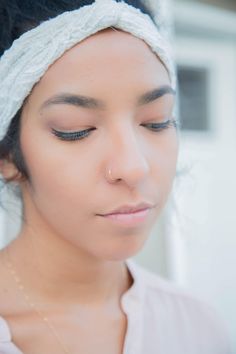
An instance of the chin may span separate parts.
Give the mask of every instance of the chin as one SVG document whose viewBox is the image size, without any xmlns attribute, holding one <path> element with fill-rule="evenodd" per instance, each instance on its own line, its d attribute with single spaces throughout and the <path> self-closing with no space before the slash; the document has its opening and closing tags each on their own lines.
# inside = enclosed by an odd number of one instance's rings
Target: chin
<svg viewBox="0 0 236 354">
<path fill-rule="evenodd" d="M 124 242 L 124 243 L 121 248 L 120 246 L 119 248 L 114 246 L 114 247 L 109 254 L 106 254 L 105 258 L 110 261 L 124 261 L 127 259 L 135 256 L 142 250 L 147 239 L 146 238 L 144 239 L 137 239 L 130 242 Z"/>
</svg>

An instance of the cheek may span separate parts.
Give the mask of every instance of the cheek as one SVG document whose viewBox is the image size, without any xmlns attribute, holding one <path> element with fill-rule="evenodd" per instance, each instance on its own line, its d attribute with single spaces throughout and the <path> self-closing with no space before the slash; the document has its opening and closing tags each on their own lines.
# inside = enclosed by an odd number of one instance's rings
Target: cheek
<svg viewBox="0 0 236 354">
<path fill-rule="evenodd" d="M 160 193 L 165 201 L 172 187 L 173 181 L 176 174 L 176 168 L 179 148 L 179 144 L 178 137 L 175 130 L 170 130 L 165 136 L 158 138 L 158 145 L 155 150 L 156 154 L 155 163 L 153 164 L 154 168 L 154 174 L 156 178 L 156 182 Z"/>
<path fill-rule="evenodd" d="M 174 176 L 176 172 L 176 167 L 178 155 L 178 151 L 179 147 L 178 140 L 176 133 L 176 132 L 173 131 L 169 140 L 164 147 L 165 152 L 162 156 L 162 163 L 163 169 L 169 177 L 170 180 L 173 180 Z"/>
<path fill-rule="evenodd" d="M 58 141 L 44 134 L 35 134 L 31 137 L 26 131 L 22 136 L 22 149 L 31 177 L 31 191 L 33 198 L 44 204 L 44 208 L 64 209 L 63 212 L 68 209 L 68 215 L 74 207 L 78 210 L 82 204 L 86 208 L 86 201 L 91 191 L 91 184 L 88 179 L 92 174 L 91 167 L 93 163 L 87 154 L 80 153 L 78 147 L 75 152 L 76 143 L 72 146 L 70 143 Z"/>
<path fill-rule="evenodd" d="M 82 237 L 88 230 L 88 226 L 93 210 L 91 207 L 94 192 L 89 179 L 92 175 L 90 162 L 86 161 L 87 157 L 69 153 L 63 142 L 55 143 L 50 143 L 42 138 L 37 139 L 26 139 L 22 147 L 26 162 L 30 172 L 31 178 L 31 183 L 27 190 L 26 195 L 29 201 L 27 205 L 27 210 L 30 215 L 32 222 L 39 224 L 40 229 L 44 228 L 52 230 L 63 238 L 69 240 L 78 246 L 90 242 Z M 59 146 L 65 146 L 61 149 Z"/>
</svg>

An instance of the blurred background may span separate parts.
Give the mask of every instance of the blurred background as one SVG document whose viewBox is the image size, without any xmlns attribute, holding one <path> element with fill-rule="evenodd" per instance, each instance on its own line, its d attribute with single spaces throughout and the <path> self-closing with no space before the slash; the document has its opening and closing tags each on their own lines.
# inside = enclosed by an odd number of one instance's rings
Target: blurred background
<svg viewBox="0 0 236 354">
<path fill-rule="evenodd" d="M 232 341 L 233 353 L 236 354 L 236 175 L 236 0 L 188 0 L 184 1 L 174 0 L 162 0 L 158 6 L 158 0 L 148 0 L 149 4 L 157 15 L 166 25 L 166 33 L 171 39 L 176 60 L 179 83 L 179 117 L 181 122 L 180 151 L 177 174 L 172 194 L 161 219 L 157 223 L 144 250 L 136 258 L 140 263 L 180 285 L 216 308 L 229 330 Z"/>
<path fill-rule="evenodd" d="M 236 33 L 236 0 L 189 0 L 185 1 L 173 0 L 146 0 L 156 15 L 156 20 L 165 24 L 164 33 L 171 39 L 176 60 L 179 83 L 179 115 L 181 123 L 180 140 L 180 150 L 177 173 L 172 192 L 165 209 L 156 224 L 143 250 L 134 259 L 142 265 L 181 286 L 213 306 L 224 320 L 232 338 L 233 353 L 236 353 L 236 184 Z M 0 210 L 0 249 L 14 238 L 20 226 L 19 203 L 10 194 L 6 194 L 3 203 L 8 210 Z"/>
</svg>

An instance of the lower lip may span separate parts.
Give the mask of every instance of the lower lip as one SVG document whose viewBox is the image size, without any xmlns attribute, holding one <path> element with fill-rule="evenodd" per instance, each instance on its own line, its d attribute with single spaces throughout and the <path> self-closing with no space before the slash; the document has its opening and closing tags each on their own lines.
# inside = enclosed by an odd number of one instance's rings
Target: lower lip
<svg viewBox="0 0 236 354">
<path fill-rule="evenodd" d="M 116 214 L 104 215 L 103 217 L 110 220 L 115 223 L 124 226 L 136 226 L 146 221 L 147 218 L 150 212 L 150 208 L 136 212 L 123 214 Z"/>
</svg>

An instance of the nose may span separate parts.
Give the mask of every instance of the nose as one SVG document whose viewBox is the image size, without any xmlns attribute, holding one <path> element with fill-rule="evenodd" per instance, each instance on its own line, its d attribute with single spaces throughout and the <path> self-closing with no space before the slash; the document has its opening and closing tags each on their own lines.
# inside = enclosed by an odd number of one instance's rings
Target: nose
<svg viewBox="0 0 236 354">
<path fill-rule="evenodd" d="M 139 135 L 131 127 L 127 127 L 127 126 L 116 130 L 112 137 L 112 146 L 110 152 L 110 159 L 109 168 L 111 168 L 112 174 L 112 182 L 114 183 L 118 181 L 126 184 L 131 187 L 134 187 L 146 179 L 150 171 L 149 162 L 146 155 L 144 143 Z"/>
</svg>

